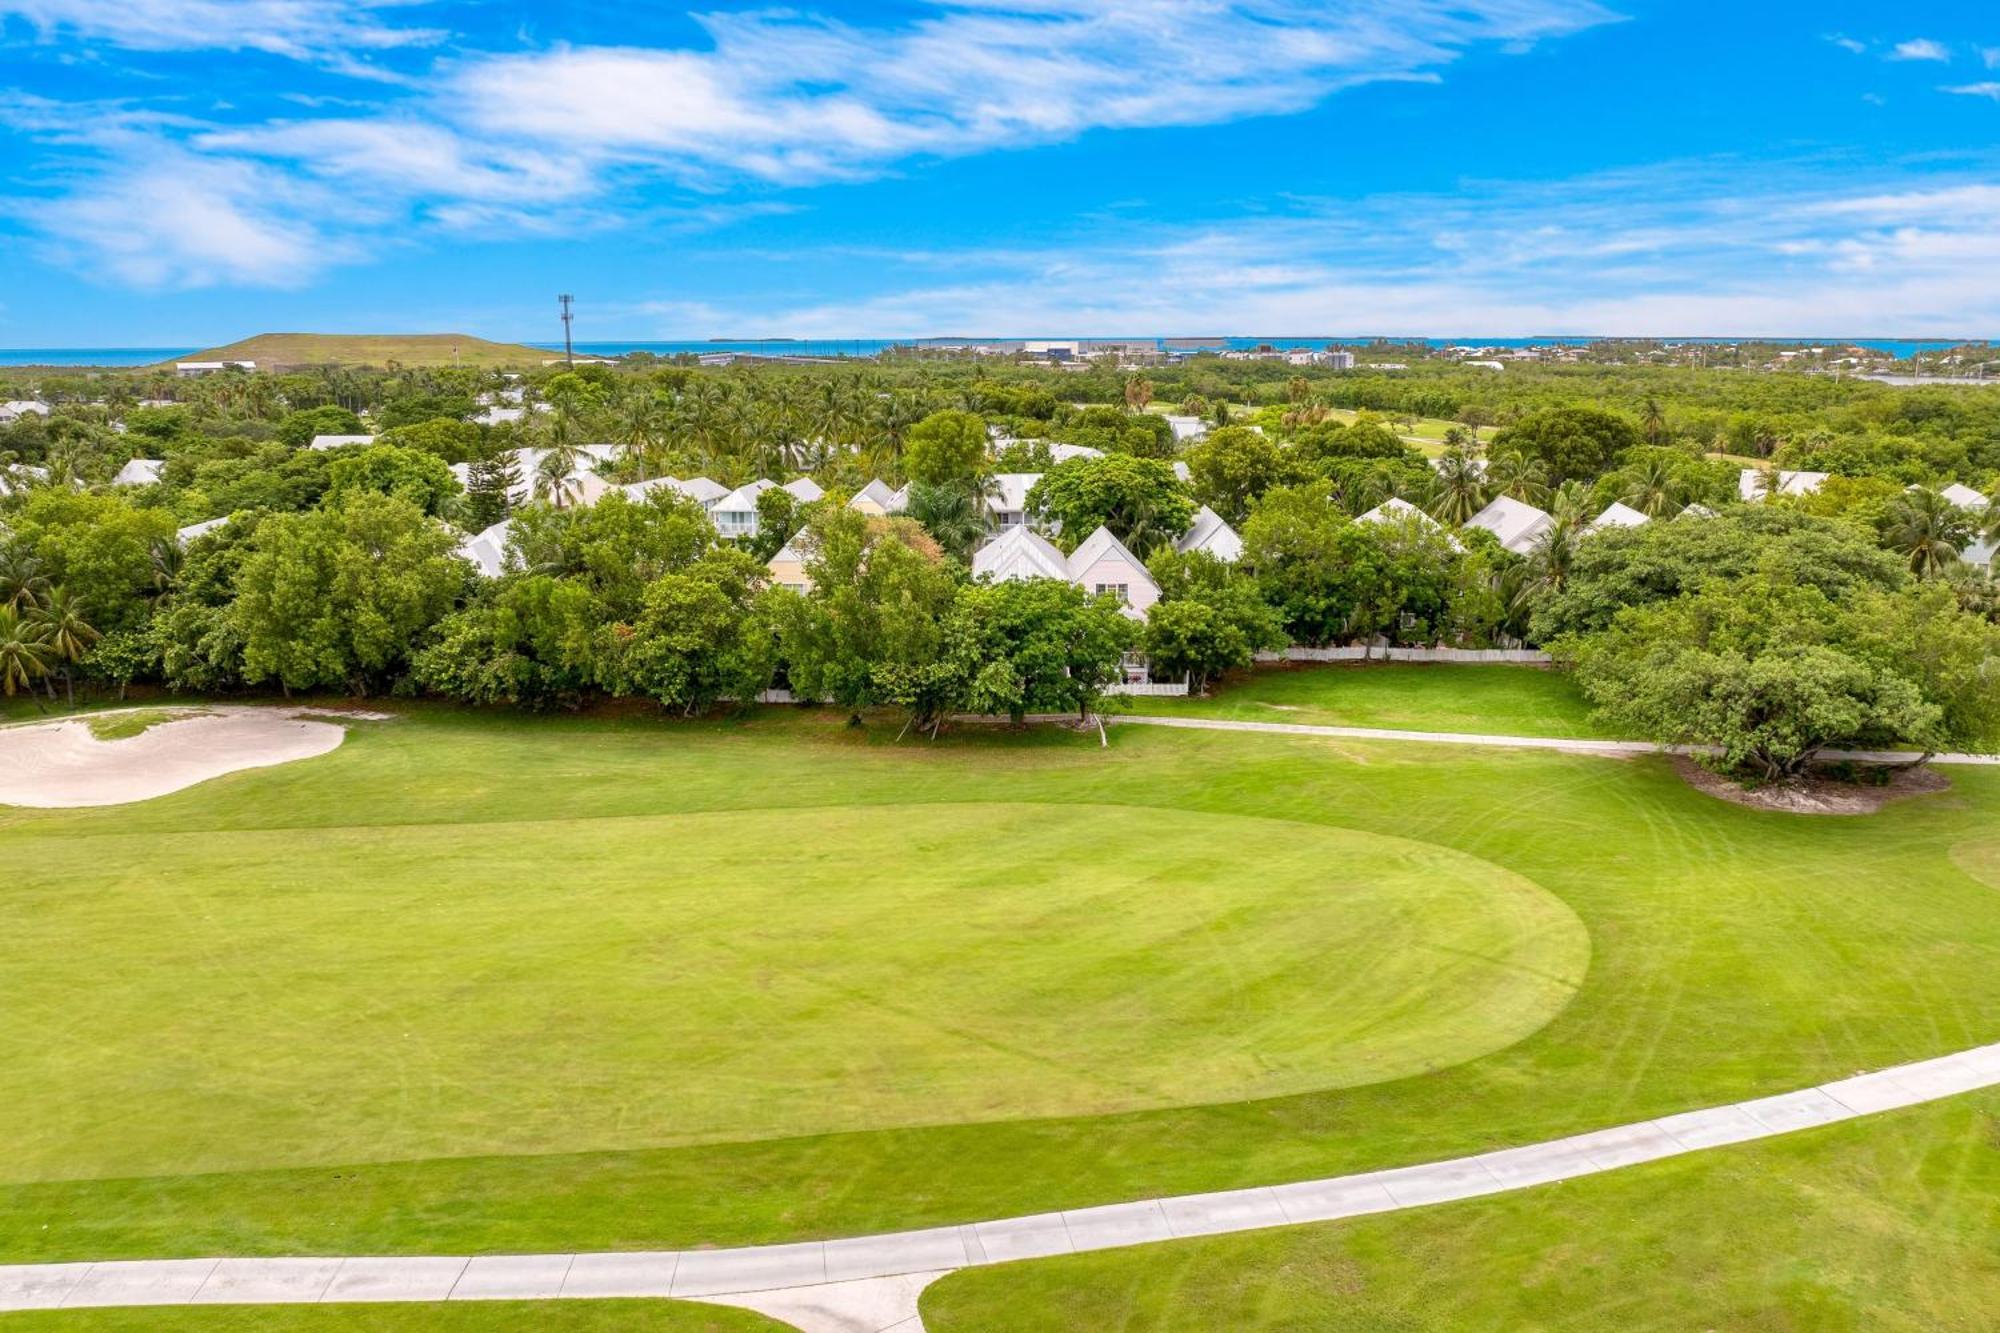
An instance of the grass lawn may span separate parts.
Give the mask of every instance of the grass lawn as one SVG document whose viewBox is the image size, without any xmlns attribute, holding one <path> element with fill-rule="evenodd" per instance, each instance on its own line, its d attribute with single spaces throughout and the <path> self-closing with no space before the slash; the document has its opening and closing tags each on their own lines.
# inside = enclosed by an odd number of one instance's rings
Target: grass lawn
<svg viewBox="0 0 2000 1333">
<path fill-rule="evenodd" d="M 1361 663 L 1268 666 L 1234 674 L 1212 687 L 1209 697 L 1131 699 L 1131 712 L 1254 721 L 1575 738 L 1609 737 L 1610 733 L 1591 720 L 1589 705 L 1568 675 L 1532 666 Z"/>
<path fill-rule="evenodd" d="M 186 1254 L 467 1252 L 674 1247 L 848 1234 L 1317 1176 L 1482 1150 L 1776 1091 L 1993 1040 L 2000 1031 L 2000 772 L 1953 770 L 1952 790 L 1843 820 L 1753 812 L 1691 791 L 1661 762 L 1132 728 L 1110 736 L 985 731 L 892 745 L 896 722 L 853 731 L 827 715 L 774 709 L 744 723 L 515 716 L 416 707 L 314 761 L 245 772 L 133 807 L 1 813 L 0 1086 L 11 1148 L 0 1168 L 0 1262 Z"/>
<path fill-rule="evenodd" d="M 0 1325 L 10 1333 L 475 1333 L 532 1328 L 541 1333 L 778 1333 L 791 1327 L 752 1312 L 682 1301 L 625 1299 L 618 1300 L 462 1302 L 458 1303 L 168 1307 L 83 1309 L 21 1313 L 0 1316 Z"/>
<path fill-rule="evenodd" d="M 113 712 L 107 716 L 87 715 L 87 723 L 94 738 L 100 741 L 112 741 L 137 737 L 155 726 L 190 715 L 187 710 L 140 708 Z"/>
<path fill-rule="evenodd" d="M 1731 1330 L 1987 1330 L 2000 1306 L 2000 1092 L 1988 1091 L 1906 1111 L 1502 1196 L 1370 1218 L 968 1271 L 929 1288 L 921 1307 L 930 1333 L 1129 1329 L 1159 1331 L 1356 1329 Z"/>
</svg>

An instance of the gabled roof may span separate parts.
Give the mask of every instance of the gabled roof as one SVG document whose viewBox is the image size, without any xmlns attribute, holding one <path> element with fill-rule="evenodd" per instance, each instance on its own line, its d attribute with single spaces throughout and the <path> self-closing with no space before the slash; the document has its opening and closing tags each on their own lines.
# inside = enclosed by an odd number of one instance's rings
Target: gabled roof
<svg viewBox="0 0 2000 1333">
<path fill-rule="evenodd" d="M 1648 516 L 1620 502 L 1614 502 L 1591 523 L 1593 528 L 1613 527 L 1634 528 L 1642 526 L 1650 521 Z"/>
<path fill-rule="evenodd" d="M 322 451 L 354 445 L 372 444 L 376 437 L 371 434 L 320 434 L 313 437 L 307 447 L 314 451 Z"/>
<path fill-rule="evenodd" d="M 711 508 L 716 511 L 727 512 L 751 512 L 755 510 L 757 497 L 763 492 L 773 488 L 775 484 L 767 479 L 759 478 L 726 493 L 717 500 Z"/>
<path fill-rule="evenodd" d="M 1005 581 L 1011 579 L 1050 578 L 1068 581 L 1071 577 L 1068 562 L 1059 549 L 1023 524 L 1008 528 L 975 552 L 972 567 L 974 577 Z"/>
<path fill-rule="evenodd" d="M 1026 510 L 1026 494 L 1042 478 L 1040 473 L 999 473 L 993 477 L 996 493 L 987 500 L 988 508 L 994 512 L 1018 512 Z"/>
<path fill-rule="evenodd" d="M 621 485 L 617 488 L 629 499 L 636 501 L 643 500 L 660 489 L 669 489 L 679 493 L 685 494 L 683 483 L 671 476 L 663 476 Z"/>
<path fill-rule="evenodd" d="M 1416 520 L 1431 527 L 1442 526 L 1420 507 L 1398 497 L 1393 497 L 1360 516 L 1354 521 L 1362 523 L 1402 522 Z"/>
<path fill-rule="evenodd" d="M 112 484 L 118 486 L 137 486 L 157 484 L 160 480 L 165 461 L 136 458 L 126 462 L 112 480 Z"/>
<path fill-rule="evenodd" d="M 1518 554 L 1524 554 L 1533 547 L 1535 542 L 1553 523 L 1551 516 L 1538 508 L 1502 494 L 1466 522 L 1466 527 L 1480 528 L 1493 532 L 1503 548 Z"/>
<path fill-rule="evenodd" d="M 1073 578 L 1079 578 L 1092 566 L 1106 559 L 1119 559 L 1143 573 L 1145 566 L 1105 526 L 1100 525 L 1076 547 L 1067 559 L 1068 570 Z"/>
<path fill-rule="evenodd" d="M 472 563 L 482 576 L 490 578 L 498 577 L 505 572 L 507 548 L 511 532 L 511 518 L 499 522 L 460 543 L 456 554 Z"/>
<path fill-rule="evenodd" d="M 809 477 L 799 477 L 783 485 L 782 489 L 793 495 L 800 503 L 811 503 L 824 497 L 824 490 Z"/>
<path fill-rule="evenodd" d="M 1986 496 L 1968 486 L 1955 482 L 1941 489 L 1940 493 L 1947 501 L 1960 508 L 1982 510 L 1986 508 L 1989 502 Z"/>
<path fill-rule="evenodd" d="M 864 502 L 872 503 L 886 513 L 899 513 L 906 505 L 906 491 L 901 489 L 892 490 L 886 483 L 877 478 L 868 482 L 849 502 L 849 507 L 859 507 Z"/>
<path fill-rule="evenodd" d="M 1176 459 L 1172 461 L 1171 468 L 1177 480 L 1183 483 L 1191 481 L 1191 470 L 1188 464 L 1184 461 Z"/>
<path fill-rule="evenodd" d="M 1196 551 L 1204 552 L 1224 561 L 1235 562 L 1242 554 L 1242 542 L 1239 534 L 1208 506 L 1203 505 L 1197 512 L 1190 527 L 1175 543 L 1175 550 L 1184 554 Z"/>
<path fill-rule="evenodd" d="M 1712 518 L 1716 516 L 1716 512 L 1707 506 L 1699 503 L 1693 503 L 1686 506 L 1677 517 L 1676 521 L 1690 518 L 1697 519 Z"/>
<path fill-rule="evenodd" d="M 799 546 L 799 537 L 795 536 L 784 545 L 767 563 L 767 568 L 773 567 L 781 563 L 804 563 L 806 556 Z"/>
<path fill-rule="evenodd" d="M 705 477 L 698 476 L 681 480 L 678 487 L 685 493 L 709 508 L 729 493 L 729 489 Z"/>
<path fill-rule="evenodd" d="M 1176 442 L 1203 437 L 1208 433 L 1208 426 L 1199 416 L 1172 414 L 1166 414 L 1165 418 L 1173 432 Z"/>
</svg>

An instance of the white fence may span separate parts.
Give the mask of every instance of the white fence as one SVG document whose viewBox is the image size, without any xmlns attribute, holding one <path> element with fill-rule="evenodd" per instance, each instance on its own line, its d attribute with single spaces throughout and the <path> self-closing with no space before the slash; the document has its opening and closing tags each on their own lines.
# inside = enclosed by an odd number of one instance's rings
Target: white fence
<svg viewBox="0 0 2000 1333">
<path fill-rule="evenodd" d="M 1258 662 L 1324 662 L 1379 661 L 1401 663 L 1438 663 L 1548 665 L 1552 660 L 1548 653 L 1532 650 L 1430 648 L 1396 647 L 1372 645 L 1314 648 L 1294 645 L 1281 653 L 1261 653 L 1257 655 Z"/>
<path fill-rule="evenodd" d="M 1190 692 L 1186 680 L 1176 683 L 1122 683 L 1109 685 L 1104 689 L 1104 694 L 1142 697 L 1184 697 Z"/>
</svg>

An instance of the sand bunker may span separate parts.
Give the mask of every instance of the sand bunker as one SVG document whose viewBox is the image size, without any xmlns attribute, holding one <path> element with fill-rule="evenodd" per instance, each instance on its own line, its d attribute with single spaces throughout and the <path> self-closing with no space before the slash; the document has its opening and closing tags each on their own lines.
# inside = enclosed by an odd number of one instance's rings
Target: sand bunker
<svg viewBox="0 0 2000 1333">
<path fill-rule="evenodd" d="M 227 708 L 158 723 L 137 736 L 109 741 L 97 740 L 87 721 L 72 719 L 40 725 L 0 728 L 0 804 L 48 808 L 112 805 L 152 799 L 231 772 L 286 763 L 328 753 L 340 745 L 346 733 L 341 725 L 307 719 L 284 709 Z"/>
</svg>

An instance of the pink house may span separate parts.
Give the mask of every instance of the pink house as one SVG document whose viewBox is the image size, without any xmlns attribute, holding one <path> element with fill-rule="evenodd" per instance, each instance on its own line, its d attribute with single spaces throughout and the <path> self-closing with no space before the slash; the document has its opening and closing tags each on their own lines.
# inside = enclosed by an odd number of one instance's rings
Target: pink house
<svg viewBox="0 0 2000 1333">
<path fill-rule="evenodd" d="M 1127 615 L 1139 620 L 1159 598 L 1161 592 L 1141 561 L 1101 525 L 1068 556 L 1024 524 L 1008 527 L 974 554 L 973 575 L 998 581 L 1033 578 L 1055 578 L 1078 584 L 1092 594 L 1118 595 Z"/>
</svg>

